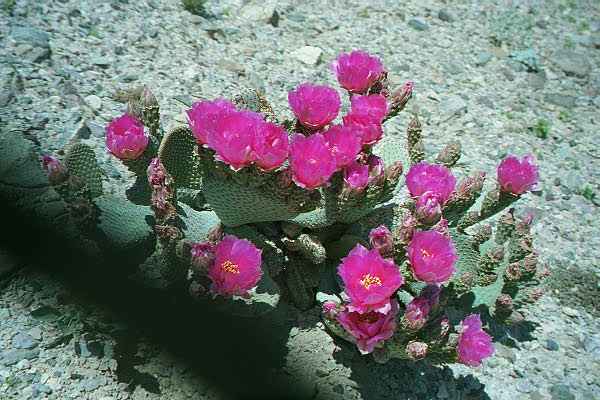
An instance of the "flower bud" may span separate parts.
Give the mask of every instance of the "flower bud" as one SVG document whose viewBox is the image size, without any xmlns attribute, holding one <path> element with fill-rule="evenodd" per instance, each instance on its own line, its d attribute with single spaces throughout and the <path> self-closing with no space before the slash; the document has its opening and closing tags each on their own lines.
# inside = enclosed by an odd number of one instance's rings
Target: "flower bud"
<svg viewBox="0 0 600 400">
<path fill-rule="evenodd" d="M 371 154 L 368 158 L 367 162 L 369 169 L 369 175 L 368 182 L 369 186 L 379 187 L 384 185 L 385 179 L 385 166 L 383 160 L 379 157 Z"/>
<path fill-rule="evenodd" d="M 322 306 L 322 313 L 325 318 L 332 320 L 336 319 L 339 310 L 338 309 L 338 304 L 333 301 L 325 301 Z"/>
<path fill-rule="evenodd" d="M 386 179 L 391 186 L 393 186 L 397 183 L 399 178 L 402 174 L 403 170 L 403 167 L 402 162 L 398 161 L 387 167 L 385 171 Z"/>
<path fill-rule="evenodd" d="M 418 222 L 415 217 L 411 213 L 405 214 L 399 227 L 395 230 L 394 235 L 401 244 L 408 244 L 411 240 L 416 228 Z"/>
<path fill-rule="evenodd" d="M 56 158 L 47 154 L 42 157 L 42 165 L 48 176 L 48 178 L 51 184 L 54 185 L 61 183 L 65 181 L 67 177 L 67 173 L 66 169 L 62 163 Z"/>
<path fill-rule="evenodd" d="M 196 268 L 198 272 L 207 272 L 212 265 L 214 261 L 215 257 L 214 250 L 214 245 L 209 242 L 200 242 L 191 244 L 191 259 L 192 265 Z"/>
<path fill-rule="evenodd" d="M 369 235 L 369 239 L 371 247 L 376 250 L 385 258 L 393 257 L 393 252 L 394 248 L 393 243 L 393 238 L 391 233 L 389 229 L 384 225 L 380 225 L 370 231 Z"/>
<path fill-rule="evenodd" d="M 395 114 L 403 110 L 409 100 L 412 96 L 414 88 L 414 82 L 409 80 L 410 81 L 405 82 L 403 86 L 392 94 L 391 104 L 390 108 Z"/>
<path fill-rule="evenodd" d="M 414 330 L 418 330 L 422 328 L 426 322 L 428 316 L 431 309 L 428 299 L 421 297 L 416 297 L 407 305 L 404 316 L 404 320 L 405 324 L 409 329 Z"/>
<path fill-rule="evenodd" d="M 450 232 L 449 227 L 448 220 L 442 218 L 431 229 L 440 233 L 448 238 L 450 238 Z"/>
<path fill-rule="evenodd" d="M 433 192 L 429 191 L 419 196 L 417 200 L 416 205 L 415 213 L 418 220 L 422 223 L 428 225 L 434 224 L 440 220 L 442 212 L 442 208 L 438 200 L 438 198 Z"/>
<path fill-rule="evenodd" d="M 426 357 L 428 349 L 428 345 L 423 342 L 414 341 L 409 343 L 406 347 L 406 352 L 409 357 L 414 361 L 422 359 Z"/>
</svg>

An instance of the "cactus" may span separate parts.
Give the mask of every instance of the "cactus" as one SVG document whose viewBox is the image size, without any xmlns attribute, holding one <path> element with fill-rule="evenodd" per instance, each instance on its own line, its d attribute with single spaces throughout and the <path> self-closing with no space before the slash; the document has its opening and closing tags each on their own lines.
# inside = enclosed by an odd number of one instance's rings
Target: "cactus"
<svg viewBox="0 0 600 400">
<path fill-rule="evenodd" d="M 102 173 L 91 148 L 81 143 L 71 143 L 62 162 L 50 157 L 41 161 L 25 138 L 7 137 L 0 145 L 6 156 L 0 162 L 0 183 L 5 198 L 43 225 L 48 226 L 99 260 L 109 260 L 113 266 L 125 261 L 136 268 L 124 272 L 132 279 L 154 289 L 187 293 L 198 301 L 240 316 L 255 317 L 274 309 L 285 300 L 306 311 L 322 300 L 325 324 L 333 334 L 356 344 L 361 353 L 372 353 L 378 363 L 394 358 L 477 364 L 491 353 L 491 339 L 482 329 L 479 312 L 487 323 L 505 323 L 518 308 L 540 298 L 539 283 L 547 273 L 538 271 L 529 219 L 517 220 L 511 207 L 501 216 L 495 230 L 486 221 L 515 203 L 537 179 L 537 169 L 530 158 L 507 157 L 498 168 L 498 185 L 483 193 L 485 174 L 479 171 L 457 182 L 449 168 L 457 164 L 461 154 L 461 143 L 451 140 L 430 165 L 422 137 L 425 128 L 414 114 L 405 135 L 383 134 L 383 126 L 405 108 L 415 87 L 411 81 L 390 95 L 386 72 L 378 59 L 361 51 L 340 56 L 335 65 L 338 81 L 351 95 L 351 107 L 341 126 L 333 124 L 342 104 L 335 88 L 304 83 L 290 94 L 290 105 L 297 119 L 284 121 L 277 116 L 263 94 L 249 89 L 232 100 L 197 101 L 188 112 L 189 126 L 178 126 L 163 135 L 158 101 L 146 86 L 124 94 L 128 112 L 107 126 L 107 148 L 137 176 L 125 199 L 102 192 Z"/>
</svg>

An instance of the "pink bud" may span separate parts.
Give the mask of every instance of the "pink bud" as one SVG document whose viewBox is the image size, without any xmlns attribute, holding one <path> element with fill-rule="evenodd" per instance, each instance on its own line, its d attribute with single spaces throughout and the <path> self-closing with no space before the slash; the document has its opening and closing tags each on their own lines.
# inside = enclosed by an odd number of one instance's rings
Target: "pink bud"
<svg viewBox="0 0 600 400">
<path fill-rule="evenodd" d="M 330 319 L 334 319 L 337 317 L 338 313 L 338 305 L 336 302 L 332 301 L 325 301 L 322 306 L 322 313 L 325 318 Z"/>
<path fill-rule="evenodd" d="M 419 360 L 425 358 L 427 354 L 428 349 L 428 345 L 424 342 L 412 341 L 406 347 L 406 352 L 409 357 L 413 360 Z"/>
<path fill-rule="evenodd" d="M 435 231 L 422 231 L 414 234 L 410 243 L 407 249 L 407 253 L 411 266 L 413 274 L 418 280 L 428 283 L 444 283 L 451 277 L 455 270 L 455 264 L 458 258 L 456 251 L 451 239 Z"/>
<path fill-rule="evenodd" d="M 383 160 L 379 157 L 374 155 L 370 155 L 367 162 L 369 167 L 369 185 L 378 186 L 383 186 L 385 179 L 385 166 Z"/>
<path fill-rule="evenodd" d="M 191 257 L 192 265 L 200 271 L 207 271 L 212 265 L 214 261 L 215 257 L 214 251 L 216 246 L 208 242 L 199 242 L 197 243 L 193 243 L 191 249 Z"/>
<path fill-rule="evenodd" d="M 408 327 L 413 330 L 418 330 L 422 328 L 426 322 L 430 311 L 431 307 L 427 298 L 421 297 L 416 297 L 407 305 L 404 316 L 405 322 Z"/>
<path fill-rule="evenodd" d="M 214 133 L 218 126 L 221 119 L 225 116 L 236 111 L 235 105 L 229 101 L 224 99 L 217 99 L 212 101 L 201 101 L 193 103 L 191 108 L 186 111 L 188 122 L 194 136 L 200 145 L 206 144 L 208 141 L 209 133 Z"/>
<path fill-rule="evenodd" d="M 109 151 L 118 158 L 122 160 L 133 160 L 139 158 L 145 150 L 149 142 L 149 138 L 144 131 L 144 127 L 140 121 L 129 114 L 125 114 L 120 117 L 113 119 L 106 128 L 106 145 Z"/>
<path fill-rule="evenodd" d="M 482 323 L 479 314 L 471 314 L 464 319 L 461 323 L 457 349 L 459 362 L 471 366 L 479 366 L 482 360 L 490 356 L 494 353 L 494 349 L 491 336 L 482 330 Z"/>
<path fill-rule="evenodd" d="M 373 84 L 377 82 L 380 77 L 384 72 L 384 68 L 379 58 L 370 55 L 364 51 L 356 50 L 349 53 L 341 53 L 338 57 L 332 64 L 332 69 L 336 75 L 341 86 L 352 93 L 365 93 Z"/>
<path fill-rule="evenodd" d="M 260 130 L 257 135 L 256 139 L 258 143 L 254 143 L 254 147 L 256 156 L 256 165 L 265 171 L 271 171 L 281 166 L 288 157 L 289 149 L 289 138 L 287 132 L 281 127 L 272 123 L 265 122 L 260 125 Z"/>
<path fill-rule="evenodd" d="M 417 198 L 415 213 L 418 220 L 425 224 L 430 225 L 435 223 L 440 220 L 442 212 L 441 206 L 438 200 L 438 196 L 434 193 L 430 191 L 424 193 Z"/>
<path fill-rule="evenodd" d="M 300 187 L 312 190 L 327 183 L 337 168 L 336 161 L 327 144 L 322 134 L 314 134 L 307 137 L 298 134 L 293 137 L 290 149 L 290 165 L 293 175 L 294 182 Z"/>
<path fill-rule="evenodd" d="M 433 226 L 432 229 L 433 230 L 440 233 L 448 238 L 450 238 L 450 233 L 448 220 L 441 218 L 438 222 L 438 223 Z"/>
<path fill-rule="evenodd" d="M 532 155 L 526 155 L 520 161 L 517 157 L 510 155 L 503 160 L 498 167 L 497 176 L 502 191 L 516 195 L 521 195 L 536 185 L 539 179 L 538 168 Z"/>
<path fill-rule="evenodd" d="M 361 150 L 361 139 L 350 127 L 339 125 L 332 125 L 323 135 L 336 161 L 337 168 L 341 169 L 354 161 Z"/>
<path fill-rule="evenodd" d="M 239 239 L 232 235 L 227 235 L 215 247 L 215 260 L 212 266 L 209 270 L 208 275 L 212 282 L 211 291 L 216 294 L 227 296 L 235 295 L 242 296 L 257 285 L 262 275 L 261 264 L 262 260 L 261 255 L 261 251 L 249 241 L 244 239 Z"/>
<path fill-rule="evenodd" d="M 361 164 L 355 161 L 354 161 L 344 169 L 344 180 L 345 186 L 349 191 L 356 192 L 360 192 L 366 188 L 368 184 L 369 176 L 369 166 Z"/>
<path fill-rule="evenodd" d="M 57 184 L 63 181 L 67 178 L 67 173 L 66 169 L 62 163 L 56 158 L 47 154 L 42 157 L 42 165 L 46 173 L 51 184 Z"/>
<path fill-rule="evenodd" d="M 404 216 L 400 226 L 396 229 L 395 233 L 401 243 L 408 244 L 411 240 L 415 231 L 418 222 L 412 214 L 409 213 Z"/>
<path fill-rule="evenodd" d="M 414 88 L 414 81 L 407 81 L 403 86 L 392 95 L 391 103 L 391 107 L 390 107 L 393 111 L 397 110 L 398 112 L 402 110 L 406 105 L 412 96 Z"/>
<path fill-rule="evenodd" d="M 302 125 L 309 129 L 316 130 L 320 129 L 332 122 L 337 116 L 340 109 L 341 103 L 340 97 L 336 90 L 330 87 L 326 86 L 313 85 L 308 83 L 303 83 L 294 90 L 288 93 L 288 99 L 291 109 Z"/>
<path fill-rule="evenodd" d="M 394 247 L 392 234 L 390 231 L 385 225 L 380 225 L 370 231 L 369 235 L 369 239 L 371 247 L 379 252 L 384 258 L 393 257 Z"/>
</svg>

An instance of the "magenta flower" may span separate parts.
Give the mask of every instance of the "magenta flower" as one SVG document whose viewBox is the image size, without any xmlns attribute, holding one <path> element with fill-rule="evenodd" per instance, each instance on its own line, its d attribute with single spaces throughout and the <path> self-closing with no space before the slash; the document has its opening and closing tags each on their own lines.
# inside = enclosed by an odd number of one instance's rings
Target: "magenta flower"
<svg viewBox="0 0 600 400">
<path fill-rule="evenodd" d="M 344 169 L 344 181 L 345 185 L 350 191 L 359 192 L 366 188 L 368 184 L 369 178 L 369 166 L 361 164 L 356 161 L 354 161 Z"/>
<path fill-rule="evenodd" d="M 428 191 L 417 197 L 415 212 L 417 219 L 425 224 L 429 224 L 430 225 L 436 223 L 441 217 L 442 213 L 442 209 L 438 199 L 438 197 L 433 191 Z"/>
<path fill-rule="evenodd" d="M 484 358 L 491 356 L 494 352 L 494 348 L 491 336 L 482 330 L 482 323 L 479 314 L 471 314 L 462 321 L 459 330 L 460 332 L 458 341 L 457 350 L 459 362 L 471 366 L 479 366 Z"/>
<path fill-rule="evenodd" d="M 336 60 L 332 63 L 331 67 L 337 77 L 339 84 L 345 89 L 352 93 L 364 93 L 379 79 L 384 72 L 384 68 L 379 58 L 370 55 L 364 51 L 356 50 L 349 53 L 341 53 Z"/>
<path fill-rule="evenodd" d="M 209 133 L 214 132 L 217 128 L 221 119 L 226 115 L 230 114 L 236 111 L 235 105 L 229 101 L 224 99 L 218 99 L 210 101 L 201 101 L 193 103 L 191 108 L 186 111 L 188 122 L 194 136 L 199 144 L 204 146 L 208 141 Z"/>
<path fill-rule="evenodd" d="M 292 172 L 292 178 L 298 186 L 311 190 L 321 186 L 328 182 L 330 178 L 336 170 L 336 162 L 322 134 L 314 134 L 308 137 L 298 134 L 293 137 L 290 147 L 290 165 Z"/>
<path fill-rule="evenodd" d="M 369 241 L 372 248 L 376 250 L 384 257 L 389 257 L 393 256 L 394 247 L 393 244 L 393 238 L 392 234 L 388 228 L 384 225 L 380 225 L 370 231 L 369 236 Z"/>
<path fill-rule="evenodd" d="M 227 235 L 215 246 L 215 261 L 208 271 L 208 275 L 212 282 L 211 291 L 216 294 L 227 296 L 237 295 L 242 296 L 246 294 L 251 289 L 257 285 L 262 275 L 261 264 L 261 251 L 249 241 L 244 239 L 239 239 L 232 235 Z"/>
<path fill-rule="evenodd" d="M 248 111 L 238 112 L 240 111 L 227 114 L 220 119 L 216 121 L 215 129 L 208 132 L 208 146 L 215 150 L 217 159 L 227 164 L 234 170 L 238 170 L 249 165 L 258 158 L 255 149 L 256 144 L 260 142 L 257 138 L 264 123 L 259 114 Z"/>
<path fill-rule="evenodd" d="M 346 293 L 352 302 L 347 308 L 352 312 L 365 313 L 371 311 L 386 313 L 390 310 L 390 298 L 404 282 L 400 270 L 392 260 L 384 259 L 377 250 L 368 250 L 360 244 L 357 244 L 347 257 L 343 258 L 338 270 L 338 274 L 343 280 Z"/>
<path fill-rule="evenodd" d="M 353 114 L 357 114 L 369 117 L 375 123 L 381 124 L 388 111 L 387 100 L 383 95 L 379 94 L 373 94 L 375 95 L 353 96 L 351 100 L 351 111 Z"/>
<path fill-rule="evenodd" d="M 407 253 L 411 266 L 413 274 L 418 280 L 428 283 L 442 283 L 447 281 L 455 271 L 454 266 L 458 258 L 456 251 L 451 239 L 436 231 L 423 231 L 419 232 L 415 232 L 407 249 Z"/>
<path fill-rule="evenodd" d="M 426 322 L 431 309 L 430 303 L 428 299 L 424 297 L 416 297 L 407 305 L 404 316 L 406 323 L 410 329 L 417 330 L 422 328 Z"/>
<path fill-rule="evenodd" d="M 293 112 L 302 125 L 311 130 L 317 130 L 322 128 L 334 120 L 337 116 L 341 105 L 341 101 L 338 92 L 334 89 L 328 86 L 313 85 L 308 83 L 303 83 L 294 90 L 288 93 L 288 101 Z"/>
<path fill-rule="evenodd" d="M 332 125 L 323 135 L 336 161 L 337 168 L 341 168 L 345 167 L 354 161 L 361 150 L 361 140 L 360 136 L 357 136 L 352 129 L 346 126 L 338 125 Z"/>
<path fill-rule="evenodd" d="M 444 205 L 454 190 L 456 182 L 455 178 L 447 167 L 435 164 L 429 164 L 425 162 L 421 162 L 412 166 L 406 176 L 406 184 L 412 197 L 418 197 L 427 192 L 431 192 L 437 197 L 440 204 Z"/>
<path fill-rule="evenodd" d="M 132 160 L 136 159 L 142 155 L 148 145 L 149 139 L 145 133 L 143 124 L 136 118 L 128 114 L 125 114 L 120 117 L 113 119 L 106 128 L 106 145 L 109 151 L 118 158 L 122 160 Z"/>
<path fill-rule="evenodd" d="M 531 155 L 526 155 L 520 161 L 516 156 L 509 155 L 500 163 L 497 169 L 497 173 L 498 181 L 501 187 L 502 191 L 514 194 L 515 195 L 520 195 L 531 189 L 539 180 L 538 167 L 535 163 L 535 158 Z"/>
<path fill-rule="evenodd" d="M 365 313 L 352 312 L 347 309 L 342 310 L 337 316 L 337 319 L 347 332 L 351 334 L 355 340 L 359 351 L 363 354 L 371 353 L 377 345 L 392 337 L 396 326 L 396 317 L 399 310 L 399 306 L 397 300 L 390 300 L 390 309 L 387 314 L 383 314 L 373 311 Z"/>
<path fill-rule="evenodd" d="M 256 157 L 256 163 L 263 171 L 271 171 L 281 166 L 288 157 L 289 149 L 289 138 L 287 132 L 281 127 L 272 123 L 264 122 L 260 127 L 254 146 Z"/>
<path fill-rule="evenodd" d="M 343 124 L 351 128 L 361 137 L 363 145 L 371 145 L 376 143 L 383 137 L 383 128 L 381 124 L 374 120 L 370 115 L 351 112 L 343 117 Z"/>
<path fill-rule="evenodd" d="M 212 265 L 214 261 L 215 257 L 215 247 L 212 243 L 208 242 L 195 242 L 197 243 L 192 243 L 190 252 L 192 265 L 200 271 L 205 271 L 209 269 Z"/>
</svg>

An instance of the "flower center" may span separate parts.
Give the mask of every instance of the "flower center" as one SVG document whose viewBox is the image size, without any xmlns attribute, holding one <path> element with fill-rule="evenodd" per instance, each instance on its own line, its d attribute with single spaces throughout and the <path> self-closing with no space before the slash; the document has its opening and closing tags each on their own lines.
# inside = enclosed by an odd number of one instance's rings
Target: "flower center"
<svg viewBox="0 0 600 400">
<path fill-rule="evenodd" d="M 380 278 L 376 276 L 374 276 L 370 274 L 367 274 L 363 276 L 363 277 L 360 281 L 361 285 L 362 285 L 368 290 L 372 285 L 381 286 L 382 282 Z"/>
<path fill-rule="evenodd" d="M 239 274 L 240 272 L 239 267 L 238 265 L 233 263 L 230 261 L 225 261 L 221 266 L 224 271 L 234 274 Z"/>
<path fill-rule="evenodd" d="M 370 312 L 360 315 L 358 318 L 360 322 L 364 322 L 372 324 L 373 323 L 378 322 L 376 321 L 380 318 L 379 317 L 376 312 Z"/>
<path fill-rule="evenodd" d="M 422 256 L 426 258 L 426 257 L 430 257 L 433 255 L 426 250 L 425 249 L 421 249 L 421 252 Z"/>
</svg>

